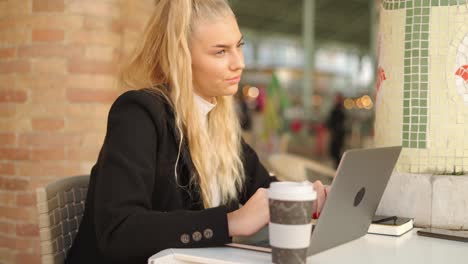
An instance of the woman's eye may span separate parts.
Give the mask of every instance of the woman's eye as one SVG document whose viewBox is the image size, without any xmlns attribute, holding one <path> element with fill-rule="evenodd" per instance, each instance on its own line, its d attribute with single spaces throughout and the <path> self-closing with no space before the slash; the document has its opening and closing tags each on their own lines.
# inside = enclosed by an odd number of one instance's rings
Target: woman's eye
<svg viewBox="0 0 468 264">
<path fill-rule="evenodd" d="M 238 47 L 241 47 L 245 45 L 245 42 L 242 42 L 238 44 Z"/>
<path fill-rule="evenodd" d="M 224 50 L 220 50 L 222 51 L 219 51 L 215 54 L 220 55 L 224 55 L 226 51 Z"/>
</svg>

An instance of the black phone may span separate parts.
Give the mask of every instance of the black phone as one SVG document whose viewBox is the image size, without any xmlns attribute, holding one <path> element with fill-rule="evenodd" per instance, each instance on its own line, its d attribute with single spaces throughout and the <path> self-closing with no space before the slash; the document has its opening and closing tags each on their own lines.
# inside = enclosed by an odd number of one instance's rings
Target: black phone
<svg viewBox="0 0 468 264">
<path fill-rule="evenodd" d="M 437 228 L 425 228 L 427 229 L 422 229 L 417 231 L 417 235 L 424 236 L 436 238 L 451 240 L 463 242 L 468 242 L 468 231 L 458 230 L 439 229 Z"/>
</svg>

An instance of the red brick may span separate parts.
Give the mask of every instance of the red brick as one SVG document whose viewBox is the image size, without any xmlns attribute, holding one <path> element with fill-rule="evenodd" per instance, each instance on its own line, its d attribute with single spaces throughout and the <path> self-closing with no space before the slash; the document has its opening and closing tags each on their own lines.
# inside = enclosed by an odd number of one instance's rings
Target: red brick
<svg viewBox="0 0 468 264">
<path fill-rule="evenodd" d="M 31 160 L 35 161 L 52 160 L 64 160 L 65 158 L 64 148 L 62 147 L 56 147 L 52 148 L 47 148 L 31 149 Z"/>
<path fill-rule="evenodd" d="M 64 128 L 64 119 L 62 118 L 33 118 L 32 121 L 32 126 L 33 130 L 38 131 L 56 131 Z"/>
<path fill-rule="evenodd" d="M 0 133 L 0 146 L 11 146 L 16 144 L 16 134 L 14 133 Z M 1 163 L 0 165 L 1 167 Z"/>
<path fill-rule="evenodd" d="M 11 207 L 16 207 L 16 197 L 14 192 L 2 190 L 1 192 L 0 190 L 0 206 Z"/>
<path fill-rule="evenodd" d="M 30 72 L 30 65 L 28 61 L 23 61 L 25 60 L 21 61 L 0 61 L 0 74 L 7 73 L 26 73 Z"/>
<path fill-rule="evenodd" d="M 94 161 L 98 158 L 99 148 L 68 148 L 67 153 L 67 159 L 69 160 L 86 161 L 84 160 L 90 161 Z"/>
<path fill-rule="evenodd" d="M 0 189 L 3 190 L 17 191 L 18 190 L 25 190 L 28 188 L 29 182 L 28 180 L 16 178 L 6 177 L 0 177 Z"/>
<path fill-rule="evenodd" d="M 36 253 L 36 254 L 25 253 L 19 252 L 21 253 L 17 253 L 16 258 L 16 263 L 21 263 L 36 264 L 40 264 L 41 258 L 40 260 L 40 255 Z"/>
<path fill-rule="evenodd" d="M 15 224 L 10 222 L 2 222 L 4 221 L 0 222 L 0 234 L 6 234 L 10 235 L 15 233 Z"/>
<path fill-rule="evenodd" d="M 0 118 L 10 118 L 15 116 L 16 114 L 16 110 L 15 106 L 11 105 L 0 104 Z"/>
<path fill-rule="evenodd" d="M 0 59 L 5 59 L 12 58 L 14 57 L 16 53 L 16 49 L 14 48 L 0 48 Z"/>
<path fill-rule="evenodd" d="M 36 212 L 37 211 L 26 208 L 16 208 L 0 206 L 0 217 L 13 220 L 28 221 L 36 221 Z"/>
<path fill-rule="evenodd" d="M 78 31 L 73 32 L 70 36 L 70 42 L 76 44 L 80 44 L 87 45 L 91 44 L 106 45 L 115 47 L 119 47 L 121 43 L 121 35 L 111 31 L 105 30 L 84 30 Z"/>
<path fill-rule="evenodd" d="M 120 15 L 119 4 L 114 2 L 106 1 L 82 0 L 78 1 L 71 1 L 67 6 L 67 12 L 72 14 L 76 14 L 88 16 L 107 17 L 116 17 Z"/>
<path fill-rule="evenodd" d="M 47 147 L 56 146 L 63 146 L 68 145 L 75 146 L 80 145 L 83 136 L 77 133 L 62 133 L 54 135 L 47 133 L 26 133 L 22 134 L 19 134 L 18 142 L 19 146 L 43 146 Z"/>
<path fill-rule="evenodd" d="M 106 91 L 98 90 L 78 89 L 67 89 L 67 98 L 69 102 L 78 103 L 95 102 L 99 102 L 110 103 L 114 101 L 118 95 L 118 91 Z"/>
<path fill-rule="evenodd" d="M 32 177 L 29 185 L 30 189 L 34 189 L 40 186 L 44 186 L 52 180 L 49 178 L 54 178 L 73 175 L 82 174 L 83 172 L 79 163 L 77 162 L 49 161 L 33 161 L 31 162 L 27 162 L 21 163 L 17 165 L 17 171 L 19 175 Z"/>
<path fill-rule="evenodd" d="M 107 74 L 112 75 L 116 74 L 118 69 L 116 63 L 107 61 L 89 60 L 78 59 L 74 59 L 69 61 L 68 68 L 69 72 L 72 73 L 98 74 Z"/>
<path fill-rule="evenodd" d="M 64 4 L 64 0 L 33 0 L 33 12 L 63 12 L 64 10 L 65 5 Z"/>
<path fill-rule="evenodd" d="M 27 193 L 18 193 L 16 196 L 16 205 L 19 207 L 32 207 L 36 205 L 36 194 L 33 192 L 29 192 Z"/>
<path fill-rule="evenodd" d="M 11 74 L 0 74 L 0 90 L 7 89 L 13 89 L 15 86 L 15 82 L 16 80 L 15 75 L 17 74 L 13 73 L 9 73 Z"/>
<path fill-rule="evenodd" d="M 0 175 L 11 175 L 9 176 L 15 175 L 15 167 L 13 163 L 7 163 L 3 162 L 1 163 L 0 164 Z"/>
<path fill-rule="evenodd" d="M 9 90 L 4 90 L 0 91 L 0 102 L 17 103 L 24 103 L 27 99 L 27 95 L 26 91 L 22 90 L 12 89 L 7 89 Z"/>
<path fill-rule="evenodd" d="M 32 39 L 33 41 L 42 42 L 59 42 L 64 40 L 64 31 L 62 30 L 51 30 L 53 29 L 46 30 L 36 29 L 32 31 Z"/>
<path fill-rule="evenodd" d="M 39 229 L 37 225 L 38 224 L 16 224 L 16 235 L 19 236 L 31 237 L 38 236 L 39 234 Z"/>
<path fill-rule="evenodd" d="M 30 153 L 29 149 L 25 148 L 12 148 L 0 147 L 0 160 L 28 160 L 30 157 Z"/>
<path fill-rule="evenodd" d="M 7 237 L 0 237 L 0 248 L 4 248 L 15 249 L 24 251 L 25 250 L 31 249 L 34 245 L 30 238 L 28 239 L 22 239 Z M 30 263 L 28 262 L 15 262 L 18 263 Z"/>
<path fill-rule="evenodd" d="M 18 57 L 51 57 L 72 58 L 78 58 L 84 56 L 84 47 L 80 45 L 65 45 L 56 44 L 52 45 L 43 45 L 25 46 L 18 48 Z"/>
</svg>

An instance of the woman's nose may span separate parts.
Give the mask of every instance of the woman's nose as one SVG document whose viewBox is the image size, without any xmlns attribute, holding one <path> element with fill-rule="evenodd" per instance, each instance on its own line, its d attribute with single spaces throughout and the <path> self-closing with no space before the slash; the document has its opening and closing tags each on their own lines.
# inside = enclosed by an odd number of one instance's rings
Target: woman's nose
<svg viewBox="0 0 468 264">
<path fill-rule="evenodd" d="M 242 52 L 241 50 L 233 53 L 230 65 L 230 69 L 233 70 L 241 70 L 245 68 L 244 57 Z"/>
</svg>

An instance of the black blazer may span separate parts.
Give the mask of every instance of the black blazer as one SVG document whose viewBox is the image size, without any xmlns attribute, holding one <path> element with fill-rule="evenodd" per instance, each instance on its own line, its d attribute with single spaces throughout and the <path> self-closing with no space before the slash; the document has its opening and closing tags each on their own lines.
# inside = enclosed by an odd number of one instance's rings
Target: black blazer
<svg viewBox="0 0 468 264">
<path fill-rule="evenodd" d="M 146 90 L 124 92 L 114 103 L 109 112 L 106 136 L 96 164 L 92 168 L 84 215 L 78 233 L 68 254 L 66 263 L 147 263 L 147 259 L 158 251 L 169 248 L 178 248 L 220 246 L 231 241 L 228 234 L 227 213 L 239 208 L 237 202 L 204 210 L 198 187 L 189 187 L 190 178 L 194 171 L 187 145 L 183 147 L 177 169 L 178 173 L 178 184 L 175 179 L 174 168 L 178 150 L 178 134 L 175 128 L 172 108 L 162 97 L 151 93 Z M 239 203 L 243 204 L 261 187 L 267 187 L 274 180 L 260 163 L 256 154 L 248 145 L 242 142 L 242 155 L 246 177 L 245 188 L 239 192 Z"/>
</svg>

